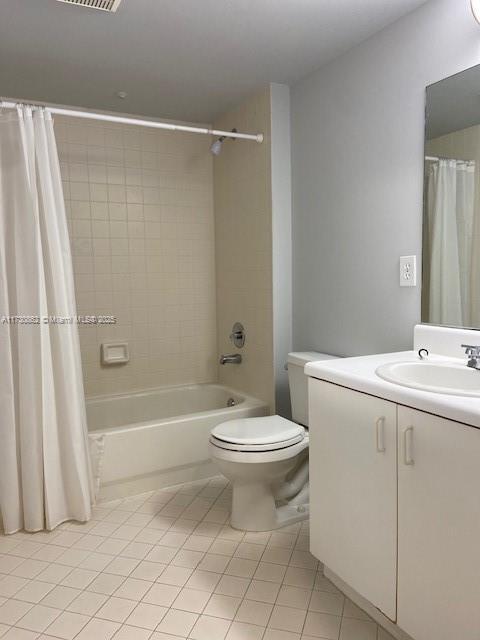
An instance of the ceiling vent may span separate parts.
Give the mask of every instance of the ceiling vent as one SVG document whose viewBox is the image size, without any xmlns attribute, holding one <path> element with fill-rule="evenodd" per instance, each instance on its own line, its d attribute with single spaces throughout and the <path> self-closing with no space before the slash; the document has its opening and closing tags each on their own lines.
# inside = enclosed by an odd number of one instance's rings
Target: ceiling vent
<svg viewBox="0 0 480 640">
<path fill-rule="evenodd" d="M 65 3 L 79 6 L 96 9 L 108 12 L 116 12 L 122 0 L 56 0 Z"/>
</svg>

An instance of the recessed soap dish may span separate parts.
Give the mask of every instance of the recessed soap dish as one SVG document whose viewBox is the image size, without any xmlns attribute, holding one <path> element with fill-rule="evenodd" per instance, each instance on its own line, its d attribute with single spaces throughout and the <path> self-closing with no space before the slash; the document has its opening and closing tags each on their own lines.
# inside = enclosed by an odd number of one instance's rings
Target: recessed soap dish
<svg viewBox="0 0 480 640">
<path fill-rule="evenodd" d="M 103 365 L 110 365 L 121 364 L 129 362 L 129 351 L 127 343 L 101 343 L 101 361 Z"/>
</svg>

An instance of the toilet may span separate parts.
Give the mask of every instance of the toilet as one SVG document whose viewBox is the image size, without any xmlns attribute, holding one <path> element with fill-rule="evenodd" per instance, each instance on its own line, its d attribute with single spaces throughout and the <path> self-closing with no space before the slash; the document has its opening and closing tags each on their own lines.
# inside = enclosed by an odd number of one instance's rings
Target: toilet
<svg viewBox="0 0 480 640">
<path fill-rule="evenodd" d="M 233 528 L 250 531 L 268 531 L 289 525 L 307 518 L 309 514 L 308 463 L 308 380 L 304 373 L 306 362 L 332 359 L 336 357 L 316 352 L 295 352 L 288 355 L 288 370 L 293 422 L 278 415 L 248 418 L 224 422 L 212 429 L 210 437 L 210 456 L 225 477 L 231 481 L 233 489 L 231 523 Z"/>
</svg>

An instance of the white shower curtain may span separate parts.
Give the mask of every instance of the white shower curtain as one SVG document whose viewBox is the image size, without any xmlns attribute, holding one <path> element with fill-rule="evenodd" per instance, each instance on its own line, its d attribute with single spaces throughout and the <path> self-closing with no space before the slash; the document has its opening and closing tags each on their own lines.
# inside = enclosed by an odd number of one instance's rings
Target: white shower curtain
<svg viewBox="0 0 480 640">
<path fill-rule="evenodd" d="M 446 159 L 434 162 L 429 168 L 428 175 L 426 210 L 428 227 L 427 231 L 428 279 L 428 322 L 458 326 L 471 326 L 471 292 L 475 178 L 475 163 Z"/>
<path fill-rule="evenodd" d="M 51 324 L 45 321 L 50 316 L 74 318 L 76 313 L 71 255 L 57 151 L 50 113 L 20 106 L 16 111 L 8 110 L 0 111 L 0 471 L 0 522 L 5 532 L 49 530 L 68 519 L 83 521 L 90 519 L 93 488 L 89 459 L 84 396 L 77 324 Z M 16 322 L 13 316 L 39 316 L 39 324 Z"/>
</svg>

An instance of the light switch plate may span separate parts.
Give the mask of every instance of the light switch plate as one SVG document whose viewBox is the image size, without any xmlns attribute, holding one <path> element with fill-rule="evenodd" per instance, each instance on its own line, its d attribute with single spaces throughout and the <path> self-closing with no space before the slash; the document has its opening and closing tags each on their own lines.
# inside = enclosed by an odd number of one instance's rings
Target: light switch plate
<svg viewBox="0 0 480 640">
<path fill-rule="evenodd" d="M 415 287 L 417 283 L 417 276 L 416 259 L 416 255 L 412 256 L 404 256 L 400 257 L 400 287 Z"/>
</svg>

